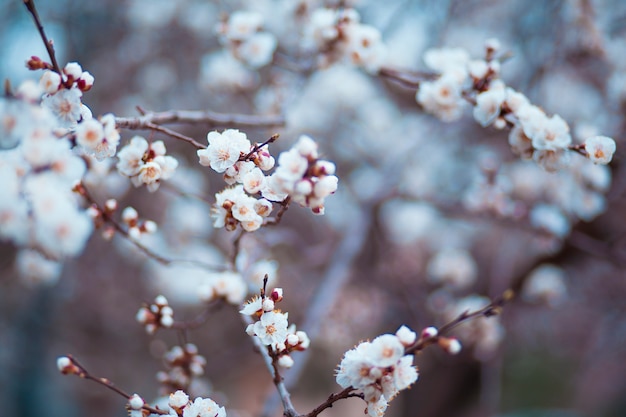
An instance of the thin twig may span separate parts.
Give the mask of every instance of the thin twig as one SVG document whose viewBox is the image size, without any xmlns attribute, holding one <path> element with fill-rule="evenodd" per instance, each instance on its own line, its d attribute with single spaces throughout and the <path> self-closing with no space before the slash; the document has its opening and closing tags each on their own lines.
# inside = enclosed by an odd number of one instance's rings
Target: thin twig
<svg viewBox="0 0 626 417">
<path fill-rule="evenodd" d="M 183 141 L 189 143 L 198 149 L 205 149 L 206 146 L 196 141 L 192 138 L 170 129 L 153 123 L 147 123 L 143 126 L 147 129 L 160 132 L 165 134 L 169 136 Z"/>
<path fill-rule="evenodd" d="M 267 218 L 264 224 L 265 225 L 270 225 L 270 226 L 279 224 L 283 216 L 288 209 L 290 205 L 291 200 L 291 196 L 288 196 L 286 199 L 281 202 L 276 202 L 281 206 L 277 213 L 275 217 L 271 218 Z"/>
<path fill-rule="evenodd" d="M 141 109 L 144 114 L 138 117 L 116 117 L 116 126 L 131 129 L 141 129 L 146 128 L 146 124 L 150 123 L 159 125 L 174 124 L 197 124 L 208 125 L 214 127 L 223 126 L 244 128 L 249 127 L 264 128 L 277 127 L 281 127 L 285 125 L 285 118 L 281 115 L 259 116 L 261 115 L 230 114 L 214 112 L 209 110 L 171 110 L 160 112 L 151 112 Z"/>
<path fill-rule="evenodd" d="M 363 393 L 355 393 L 355 388 L 351 387 L 348 387 L 343 390 L 337 393 L 331 394 L 326 401 L 317 407 L 309 413 L 299 417 L 315 417 L 323 411 L 328 408 L 332 407 L 334 403 L 342 399 L 353 397 L 357 397 L 363 399 Z"/>
<path fill-rule="evenodd" d="M 464 322 L 481 317 L 491 317 L 500 314 L 503 306 L 515 298 L 516 294 L 514 291 L 509 289 L 505 291 L 502 295 L 483 308 L 472 312 L 466 311 L 462 313 L 454 319 L 439 328 L 436 336 L 418 340 L 414 345 L 410 346 L 405 349 L 405 354 L 412 354 L 420 351 L 430 345 L 435 344 L 439 341 L 439 337 L 447 334 L 452 330 Z"/>
<path fill-rule="evenodd" d="M 396 82 L 408 88 L 412 88 L 417 89 L 422 81 L 437 79 L 438 74 L 427 72 L 412 72 L 399 70 L 387 67 L 384 67 L 379 70 L 378 75 Z"/>
<path fill-rule="evenodd" d="M 62 74 L 62 72 L 56 58 L 54 47 L 52 40 L 48 39 L 45 33 L 43 25 L 40 19 L 35 5 L 34 0 L 24 0 L 24 4 L 32 16 L 34 20 L 43 42 L 45 46 L 55 72 Z"/>
<path fill-rule="evenodd" d="M 127 399 L 130 399 L 132 396 L 121 389 L 115 386 L 109 379 L 101 377 L 96 377 L 92 375 L 87 371 L 85 367 L 80 364 L 71 354 L 66 357 L 80 370 L 75 374 L 84 379 L 93 381 L 105 387 L 122 396 Z M 146 404 L 141 407 L 151 413 L 163 415 L 169 414 L 168 410 L 163 410 L 156 408 L 154 408 Z"/>
<path fill-rule="evenodd" d="M 239 157 L 239 161 L 248 161 L 251 156 L 255 153 L 257 152 L 265 146 L 272 143 L 278 139 L 280 135 L 277 133 L 273 135 L 270 138 L 263 142 L 254 146 L 250 152 L 244 156 Z"/>
<path fill-rule="evenodd" d="M 137 247 L 142 252 L 150 258 L 163 265 L 180 264 L 187 264 L 194 265 L 213 271 L 224 271 L 228 269 L 226 266 L 209 264 L 204 262 L 190 259 L 178 259 L 168 258 L 155 252 L 140 242 L 130 236 L 129 232 L 98 204 L 90 194 L 84 184 L 80 184 L 79 192 L 87 201 L 91 205 L 96 208 L 101 215 L 104 222 L 111 225 L 118 233 Z"/>
</svg>

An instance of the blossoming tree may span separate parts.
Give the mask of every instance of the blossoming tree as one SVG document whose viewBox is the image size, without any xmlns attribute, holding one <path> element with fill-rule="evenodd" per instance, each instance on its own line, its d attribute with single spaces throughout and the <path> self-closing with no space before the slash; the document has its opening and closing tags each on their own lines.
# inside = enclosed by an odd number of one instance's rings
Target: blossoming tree
<svg viewBox="0 0 626 417">
<path fill-rule="evenodd" d="M 18 279 L 11 279 L 10 293 L 38 293 L 71 306 L 65 341 L 54 348 L 59 372 L 93 381 L 124 398 L 107 397 L 105 411 L 126 409 L 131 416 L 220 417 L 230 415 L 313 417 L 346 406 L 344 414 L 493 415 L 506 409 L 500 394 L 507 335 L 526 348 L 541 337 L 539 314 L 551 325 L 569 329 L 554 313 L 574 306 L 567 293 L 584 290 L 567 258 L 570 247 L 596 258 L 589 269 L 626 263 L 619 251 L 620 230 L 596 240 L 581 230 L 620 198 L 623 180 L 610 187 L 620 165 L 614 158 L 625 117 L 615 110 L 626 103 L 625 64 L 614 52 L 625 45 L 597 24 L 615 19 L 607 9 L 584 0 L 555 11 L 546 6 L 524 9 L 521 1 L 493 7 L 492 13 L 515 18 L 522 8 L 532 30 L 541 32 L 535 13 L 583 34 L 563 45 L 547 37 L 534 53 L 581 62 L 580 74 L 534 59 L 512 27 L 468 28 L 459 24 L 466 12 L 460 2 L 414 9 L 401 2 L 303 1 L 210 2 L 134 0 L 109 12 L 128 23 L 122 30 L 111 21 L 96 29 L 120 38 L 99 49 L 86 26 L 84 62 L 78 46 L 66 63 L 61 61 L 62 43 L 48 36 L 56 6 L 46 5 L 41 16 L 33 0 L 23 0 L 22 17 L 30 17 L 45 53 L 22 51 L 30 75 L 17 84 L 7 80 L 0 103 L 0 232 Z M 442 371 L 451 363 L 466 371 L 480 367 L 480 399 L 471 407 L 453 403 L 473 389 L 459 384 L 461 374 Z M 127 342 L 95 349 L 79 337 L 82 330 Z M 591 306 L 612 294 L 611 283 L 604 295 L 590 293 L 589 309 L 597 316 L 584 322 L 586 331 L 603 315 Z M 157 358 L 163 362 L 155 381 L 128 370 L 131 363 L 147 372 Z M 307 385 L 308 377 L 332 363 L 320 387 Z M 87 5 L 78 5 L 66 15 L 93 18 Z M 599 329 L 598 343 L 620 336 Z M 571 334 L 550 341 L 568 344 L 581 335 Z M 95 416 L 98 408 L 86 400 L 83 405 Z M 412 398 L 419 398 L 418 411 L 405 399 Z"/>
</svg>

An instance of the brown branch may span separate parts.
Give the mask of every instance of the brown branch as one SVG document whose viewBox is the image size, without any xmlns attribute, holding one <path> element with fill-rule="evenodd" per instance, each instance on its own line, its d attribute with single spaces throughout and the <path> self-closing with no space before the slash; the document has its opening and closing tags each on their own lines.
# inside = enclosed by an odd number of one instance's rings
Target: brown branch
<svg viewBox="0 0 626 417">
<path fill-rule="evenodd" d="M 26 7 L 31 15 L 32 15 L 40 35 L 45 46 L 55 72 L 62 74 L 62 72 L 56 58 L 53 42 L 47 38 L 43 25 L 40 19 L 35 5 L 34 0 L 23 0 Z"/>
<path fill-rule="evenodd" d="M 342 399 L 353 397 L 357 397 L 363 399 L 363 393 L 355 393 L 355 388 L 349 387 L 337 393 L 331 394 L 326 401 L 317 407 L 309 413 L 299 417 L 315 417 L 323 411 L 328 408 L 332 407 L 334 403 Z"/>
<path fill-rule="evenodd" d="M 78 368 L 77 372 L 72 372 L 81 378 L 93 381 L 107 388 L 125 398 L 129 400 L 132 396 L 121 389 L 115 386 L 109 379 L 101 377 L 96 377 L 92 375 L 87 371 L 85 367 L 80 364 L 72 355 L 67 355 L 67 357 L 71 362 L 74 365 Z M 141 407 L 151 413 L 163 415 L 167 415 L 170 413 L 166 410 L 162 410 L 157 408 L 154 408 L 146 404 Z"/>
<path fill-rule="evenodd" d="M 378 75 L 398 83 L 408 88 L 417 89 L 422 81 L 435 79 L 439 76 L 435 73 L 425 72 L 412 72 L 399 70 L 387 67 L 384 67 L 379 70 Z"/>
<path fill-rule="evenodd" d="M 248 161 L 251 156 L 255 153 L 257 152 L 265 146 L 275 141 L 279 138 L 279 134 L 277 133 L 273 135 L 270 138 L 263 142 L 254 146 L 250 152 L 244 156 L 239 157 L 239 161 Z"/>
<path fill-rule="evenodd" d="M 205 149 L 206 146 L 196 141 L 192 138 L 187 136 L 165 127 L 153 123 L 147 122 L 149 123 L 145 123 L 144 128 L 160 132 L 176 139 L 189 143 L 198 149 Z"/>
<path fill-rule="evenodd" d="M 116 117 L 116 126 L 131 129 L 141 129 L 146 128 L 146 124 L 166 125 L 167 124 L 194 124 L 208 125 L 212 127 L 219 127 L 223 126 L 244 128 L 255 127 L 260 128 L 281 127 L 285 125 L 285 118 L 281 115 L 261 116 L 257 115 L 235 114 L 228 114 L 215 112 L 208 110 L 171 110 L 160 112 L 149 112 L 141 109 L 142 115 L 138 117 Z"/>
<path fill-rule="evenodd" d="M 286 199 L 281 202 L 272 202 L 275 203 L 280 204 L 280 208 L 277 213 L 275 217 L 266 219 L 264 225 L 275 225 L 279 224 L 283 216 L 288 209 L 290 205 L 291 200 L 291 196 L 288 196 Z"/>
<path fill-rule="evenodd" d="M 430 345 L 435 344 L 439 341 L 439 337 L 447 334 L 454 328 L 467 321 L 481 317 L 491 317 L 500 314 L 503 306 L 515 298 L 516 292 L 510 289 L 505 291 L 502 295 L 483 308 L 472 312 L 466 311 L 462 313 L 457 317 L 439 328 L 436 336 L 425 338 L 426 339 L 420 338 L 414 345 L 410 346 L 405 349 L 405 354 L 412 354 L 420 351 Z"/>
</svg>

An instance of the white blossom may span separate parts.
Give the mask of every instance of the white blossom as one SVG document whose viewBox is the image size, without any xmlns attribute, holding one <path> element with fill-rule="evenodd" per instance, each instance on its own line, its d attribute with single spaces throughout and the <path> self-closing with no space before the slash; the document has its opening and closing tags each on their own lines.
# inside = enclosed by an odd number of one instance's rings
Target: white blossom
<svg viewBox="0 0 626 417">
<path fill-rule="evenodd" d="M 595 163 L 605 165 L 610 162 L 616 149 L 615 141 L 611 138 L 604 136 L 595 136 L 585 140 L 584 147 L 590 160 Z"/>
<path fill-rule="evenodd" d="M 229 129 L 221 133 L 214 131 L 209 132 L 207 136 L 209 145 L 206 149 L 198 150 L 197 154 L 200 160 L 200 164 L 204 166 L 209 166 L 217 172 L 222 173 L 228 168 L 234 165 L 239 159 L 241 155 L 250 151 L 251 145 L 245 134 L 235 129 Z"/>
<path fill-rule="evenodd" d="M 251 325 L 254 335 L 258 336 L 264 345 L 270 345 L 284 342 L 287 336 L 287 329 L 288 325 L 286 313 L 272 312 L 264 312 L 258 321 Z"/>
</svg>

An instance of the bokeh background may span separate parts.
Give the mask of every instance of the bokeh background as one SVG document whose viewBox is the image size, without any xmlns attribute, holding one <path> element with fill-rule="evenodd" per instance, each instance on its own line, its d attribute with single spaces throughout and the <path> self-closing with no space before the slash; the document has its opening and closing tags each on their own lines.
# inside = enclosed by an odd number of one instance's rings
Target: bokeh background
<svg viewBox="0 0 626 417">
<path fill-rule="evenodd" d="M 341 190 L 329 199 L 325 217 L 314 217 L 305 209 L 292 206 L 279 226 L 244 237 L 242 245 L 252 259 L 275 259 L 290 321 L 312 330 L 312 345 L 301 372 L 293 384 L 293 400 L 300 413 L 311 410 L 338 389 L 333 373 L 344 352 L 360 341 L 407 326 L 417 329 L 446 322 L 436 307 L 473 294 L 495 297 L 545 262 L 561 267 L 567 290 L 558 306 L 517 300 L 505 308 L 500 320 L 504 334 L 485 354 L 478 354 L 472 341 L 478 329 L 460 336 L 467 349 L 454 358 L 433 347 L 416 358 L 421 377 L 414 387 L 394 400 L 388 411 L 389 416 L 617 417 L 626 415 L 626 253 L 624 145 L 626 101 L 626 2 L 616 0 L 347 1 L 361 13 L 362 21 L 380 28 L 395 68 L 424 69 L 421 56 L 428 47 L 458 46 L 481 58 L 485 39 L 497 37 L 512 57 L 503 64 L 502 79 L 550 113 L 558 113 L 569 122 L 573 132 L 598 131 L 615 138 L 619 149 L 610 169 L 612 184 L 586 222 L 570 216 L 572 232 L 560 239 L 533 228 L 526 217 L 511 219 L 488 210 L 471 210 L 467 203 L 477 185 L 493 174 L 510 186 L 495 190 L 513 194 L 522 182 L 530 191 L 552 184 L 544 193 L 518 193 L 515 199 L 528 208 L 560 191 L 573 201 L 583 198 L 567 179 L 575 174 L 548 174 L 520 161 L 509 149 L 506 132 L 479 127 L 468 112 L 459 122 L 444 123 L 420 111 L 412 91 L 349 66 L 335 65 L 320 71 L 300 71 L 287 64 L 295 61 L 292 12 L 296 6 L 315 8 L 323 2 L 303 1 L 108 0 L 95 2 L 62 0 L 37 2 L 49 36 L 54 39 L 60 62 L 77 61 L 95 76 L 95 86 L 83 99 L 95 114 L 137 115 L 137 104 L 148 110 L 195 109 L 254 114 L 286 114 L 287 126 L 270 130 L 246 129 L 249 138 L 260 141 L 274 133 L 282 134 L 272 150 L 287 149 L 304 132 L 318 140 L 323 157 L 336 162 Z M 169 298 L 177 318 L 191 318 L 203 309 L 193 290 L 208 272 L 192 268 L 163 268 L 136 253 L 122 240 L 104 241 L 96 231 L 83 255 L 66 263 L 61 279 L 55 285 L 36 285 L 22 281 L 13 270 L 16 249 L 7 242 L 0 247 L 0 402 L 5 416 L 124 416 L 124 399 L 94 384 L 58 374 L 55 357 L 72 352 L 91 371 L 148 400 L 161 394 L 154 374 L 162 369 L 162 353 L 180 341 L 180 334 L 161 332 L 150 338 L 133 318 L 140 305 L 162 292 Z M 234 308 L 226 306 L 212 314 L 205 325 L 186 334 L 208 360 L 202 389 L 235 416 L 261 416 L 273 386 Z M 117 183 L 94 190 L 100 200 L 113 196 L 161 225 L 162 234 L 149 243 L 162 252 L 184 246 L 183 254 L 218 263 L 229 259 L 234 234 L 210 229 L 210 205 L 163 190 L 153 194 Z M 279 46 L 273 65 L 255 71 L 222 65 L 215 24 L 237 9 L 261 11 L 267 30 L 277 35 Z M 14 84 L 39 75 L 28 73 L 23 64 L 30 55 L 46 56 L 32 20 L 19 0 L 0 0 L 0 75 Z M 221 177 L 198 165 L 194 148 L 157 135 L 182 164 L 172 186 L 210 198 L 224 186 Z M 476 276 L 468 287 L 449 291 L 428 279 L 429 260 L 446 248 L 460 248 L 472 255 Z M 330 416 L 361 415 L 364 403 L 351 398 L 324 412 Z M 203 143 L 210 126 L 176 126 L 178 130 Z M 138 132 L 122 131 L 123 144 Z"/>
</svg>

